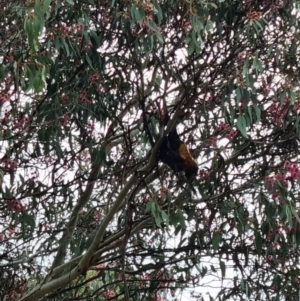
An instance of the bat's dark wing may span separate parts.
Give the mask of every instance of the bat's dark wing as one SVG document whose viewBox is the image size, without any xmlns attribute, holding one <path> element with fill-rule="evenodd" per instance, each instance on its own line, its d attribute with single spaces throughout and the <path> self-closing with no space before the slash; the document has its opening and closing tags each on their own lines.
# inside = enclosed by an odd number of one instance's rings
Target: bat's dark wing
<svg viewBox="0 0 300 301">
<path fill-rule="evenodd" d="M 159 153 L 159 160 L 166 164 L 173 170 L 177 172 L 183 171 L 185 166 L 185 162 L 183 158 L 180 155 L 179 151 L 180 145 L 182 142 L 180 139 L 178 134 L 175 127 L 175 129 L 170 132 L 164 140 Z"/>
</svg>

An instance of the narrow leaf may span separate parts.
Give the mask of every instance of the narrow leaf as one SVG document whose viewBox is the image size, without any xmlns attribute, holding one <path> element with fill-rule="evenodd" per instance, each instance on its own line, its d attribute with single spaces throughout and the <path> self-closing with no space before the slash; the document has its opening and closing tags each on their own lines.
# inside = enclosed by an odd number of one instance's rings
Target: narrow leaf
<svg viewBox="0 0 300 301">
<path fill-rule="evenodd" d="M 247 138 L 246 124 L 246 120 L 244 116 L 242 115 L 240 115 L 237 119 L 237 126 L 243 136 Z"/>
</svg>

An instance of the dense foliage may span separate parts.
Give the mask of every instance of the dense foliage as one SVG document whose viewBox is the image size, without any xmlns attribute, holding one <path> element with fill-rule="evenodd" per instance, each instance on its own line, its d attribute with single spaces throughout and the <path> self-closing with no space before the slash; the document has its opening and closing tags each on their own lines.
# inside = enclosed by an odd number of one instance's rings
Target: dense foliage
<svg viewBox="0 0 300 301">
<path fill-rule="evenodd" d="M 299 5 L 297 0 L 148 0 L 31 0 L 1 1 L 0 18 L 0 265 L 0 300 L 183 300 L 189 298 L 196 300 L 296 300 L 300 292 L 300 217 L 299 182 L 300 96 L 299 87 L 300 65 L 300 48 Z M 163 139 L 178 121 L 178 131 L 199 165 L 199 173 L 193 182 L 186 179 L 183 173 L 176 173 L 156 159 Z"/>
</svg>

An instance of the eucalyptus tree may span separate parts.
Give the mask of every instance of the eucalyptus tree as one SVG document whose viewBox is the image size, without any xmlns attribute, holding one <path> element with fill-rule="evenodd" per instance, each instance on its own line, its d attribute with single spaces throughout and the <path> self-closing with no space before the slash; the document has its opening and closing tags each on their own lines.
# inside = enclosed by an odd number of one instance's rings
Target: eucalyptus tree
<svg viewBox="0 0 300 301">
<path fill-rule="evenodd" d="M 111 0 L 56 0 L 2 1 L 0 16 L 0 140 L 0 291 L 2 299 L 11 300 L 183 300 L 187 297 L 196 300 L 296 300 L 299 294 L 299 244 L 300 240 L 299 197 L 299 74 L 299 1 L 255 0 L 164 0 Z M 174 127 L 198 165 L 198 174 L 192 181 L 159 160 L 160 149 Z M 170 157 L 184 160 L 178 149 L 170 147 Z"/>
</svg>

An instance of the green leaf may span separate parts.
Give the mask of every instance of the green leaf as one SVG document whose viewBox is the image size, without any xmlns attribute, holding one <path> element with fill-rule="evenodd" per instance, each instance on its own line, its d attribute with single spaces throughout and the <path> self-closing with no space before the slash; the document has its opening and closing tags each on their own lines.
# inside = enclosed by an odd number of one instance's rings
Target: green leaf
<svg viewBox="0 0 300 301">
<path fill-rule="evenodd" d="M 31 49 L 34 53 L 38 51 L 39 49 L 39 41 L 38 39 L 41 32 L 44 26 L 44 18 L 40 17 L 35 14 L 31 14 L 26 18 L 25 19 L 24 24 L 24 28 L 27 35 L 29 44 Z"/>
<path fill-rule="evenodd" d="M 67 57 L 70 55 L 69 47 L 65 39 L 61 39 L 63 45 L 65 49 Z"/>
<path fill-rule="evenodd" d="M 93 163 L 105 163 L 106 159 L 106 153 L 104 149 L 100 147 L 98 147 L 93 149 L 91 155 L 91 159 Z"/>
<path fill-rule="evenodd" d="M 42 89 L 43 88 L 46 86 L 46 68 L 43 64 L 41 71 L 40 75 L 41 74 Z"/>
<path fill-rule="evenodd" d="M 247 109 L 247 116 L 248 114 L 250 124 L 252 124 L 253 121 L 252 116 L 252 111 L 250 106 L 248 106 Z"/>
<path fill-rule="evenodd" d="M 24 24 L 24 28 L 28 38 L 30 46 L 31 45 L 33 44 L 34 36 L 32 25 L 32 22 L 30 18 L 26 18 Z"/>
<path fill-rule="evenodd" d="M 132 5 L 130 10 L 131 12 L 131 16 L 133 20 L 133 21 L 138 22 L 142 22 L 144 17 L 144 11 L 138 8 L 137 6 L 133 5 Z"/>
<path fill-rule="evenodd" d="M 3 81 L 6 75 L 6 71 L 5 68 L 6 70 L 5 66 L 1 65 L 0 68 L 0 80 Z M 17 62 L 13 63 L 16 64 L 16 63 Z"/>
<path fill-rule="evenodd" d="M 158 31 L 157 32 L 156 30 L 155 35 L 157 38 L 159 42 L 159 43 L 163 44 L 163 40 L 164 42 L 162 34 Z"/>
<path fill-rule="evenodd" d="M 246 124 L 246 120 L 244 116 L 243 115 L 239 115 L 241 116 L 238 116 L 237 121 L 237 126 L 241 133 L 246 139 L 247 137 Z"/>
<path fill-rule="evenodd" d="M 300 219 L 298 214 L 293 206 L 290 207 L 290 208 L 293 215 L 297 220 L 299 224 L 300 223 Z"/>
<path fill-rule="evenodd" d="M 23 224 L 22 222 L 23 229 L 22 233 L 24 236 L 25 237 L 30 237 L 32 234 L 35 228 L 35 219 L 33 215 L 27 214 L 26 212 L 24 213 L 23 214 L 22 218 Z"/>
<path fill-rule="evenodd" d="M 255 91 L 255 87 L 254 86 L 255 80 L 251 74 L 248 74 L 245 76 L 247 85 L 254 91 Z"/>
<path fill-rule="evenodd" d="M 219 248 L 219 244 L 220 244 L 222 240 L 222 236 L 220 232 L 219 231 L 215 231 L 213 235 L 212 243 L 213 245 L 214 250 L 217 250 Z"/>
<path fill-rule="evenodd" d="M 188 55 L 191 55 L 195 50 L 195 43 L 194 45 L 193 41 L 190 41 L 188 48 Z"/>
<path fill-rule="evenodd" d="M 156 15 L 158 22 L 158 24 L 162 24 L 161 23 L 163 19 L 163 13 L 161 7 L 157 4 L 159 3 L 155 2 L 154 5 L 156 11 Z"/>
<path fill-rule="evenodd" d="M 42 11 L 43 13 L 47 13 L 51 2 L 53 0 L 44 0 L 43 2 Z"/>
<path fill-rule="evenodd" d="M 40 34 L 40 33 L 44 26 L 44 19 L 36 15 L 35 16 L 32 20 L 32 24 L 35 38 L 35 40 L 37 40 Z"/>
<path fill-rule="evenodd" d="M 178 216 L 180 225 L 182 229 L 186 229 L 185 219 L 183 213 L 181 209 L 179 209 L 178 212 Z"/>
<path fill-rule="evenodd" d="M 256 250 L 259 256 L 260 254 L 261 256 L 262 246 L 262 239 L 261 235 L 259 231 L 256 231 L 255 234 L 255 244 Z"/>
<path fill-rule="evenodd" d="M 262 31 L 263 29 L 262 24 L 258 21 L 256 20 L 254 21 L 258 28 L 259 27 Z"/>
<path fill-rule="evenodd" d="M 286 215 L 288 221 L 290 226 L 294 225 L 293 224 L 292 217 L 292 213 L 289 206 L 287 205 L 285 205 Z"/>
<path fill-rule="evenodd" d="M 86 60 L 91 68 L 93 71 L 94 69 L 94 68 L 91 60 L 88 54 L 87 53 L 85 57 L 86 59 Z"/>
<path fill-rule="evenodd" d="M 237 103 L 239 103 L 242 98 L 242 93 L 243 95 L 242 88 L 241 87 L 237 87 L 236 92 Z"/>
<path fill-rule="evenodd" d="M 162 218 L 167 225 L 169 225 L 169 218 L 168 214 L 164 211 L 162 209 L 161 216 L 162 214 Z"/>
<path fill-rule="evenodd" d="M 209 5 L 215 9 L 219 8 L 218 7 L 215 3 L 211 2 L 207 4 Z"/>
<path fill-rule="evenodd" d="M 58 158 L 62 158 L 63 156 L 63 152 L 61 148 L 60 143 L 57 141 L 56 140 L 53 144 L 56 154 Z"/>
<path fill-rule="evenodd" d="M 220 267 L 221 271 L 222 279 L 225 278 L 226 270 L 226 266 L 224 261 L 220 260 Z"/>
<path fill-rule="evenodd" d="M 244 75 L 248 74 L 249 70 L 249 65 L 248 67 L 249 63 L 249 58 L 247 57 L 245 62 L 243 66 L 243 72 L 242 70 L 243 75 Z"/>
<path fill-rule="evenodd" d="M 163 221 L 162 217 L 157 210 L 155 210 L 152 212 L 155 219 L 155 222 L 157 227 L 161 227 L 161 225 Z"/>
<path fill-rule="evenodd" d="M 256 115 L 256 121 L 259 122 L 260 122 L 261 118 L 261 111 L 256 104 L 254 104 L 254 108 Z"/>
</svg>

